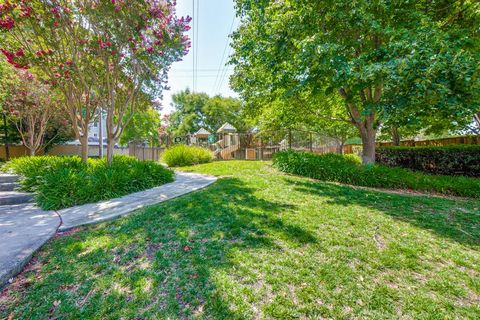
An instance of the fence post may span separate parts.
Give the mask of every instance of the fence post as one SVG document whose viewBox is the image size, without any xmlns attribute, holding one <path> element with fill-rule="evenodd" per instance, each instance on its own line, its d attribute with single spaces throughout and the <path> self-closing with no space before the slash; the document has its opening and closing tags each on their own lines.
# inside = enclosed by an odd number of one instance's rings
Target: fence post
<svg viewBox="0 0 480 320">
<path fill-rule="evenodd" d="M 313 152 L 313 136 L 311 132 L 310 133 L 310 152 Z"/>
<path fill-rule="evenodd" d="M 259 154 L 260 160 L 263 160 L 263 141 L 261 137 L 260 138 L 260 150 Z"/>
<path fill-rule="evenodd" d="M 291 130 L 289 127 L 288 132 L 288 136 L 289 150 L 293 149 L 292 148 L 292 137 Z"/>
</svg>

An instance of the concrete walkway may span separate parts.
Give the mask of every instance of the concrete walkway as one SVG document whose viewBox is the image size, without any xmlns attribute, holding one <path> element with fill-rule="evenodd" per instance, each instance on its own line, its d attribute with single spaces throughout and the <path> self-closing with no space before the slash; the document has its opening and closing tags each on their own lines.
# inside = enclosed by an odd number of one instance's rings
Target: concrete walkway
<svg viewBox="0 0 480 320">
<path fill-rule="evenodd" d="M 0 287 L 7 283 L 10 278 L 17 274 L 30 259 L 33 253 L 52 237 L 58 231 L 64 231 L 78 226 L 96 223 L 112 219 L 120 216 L 127 215 L 136 210 L 147 206 L 163 202 L 205 187 L 216 181 L 216 177 L 192 173 L 176 172 L 176 180 L 171 183 L 118 198 L 93 204 L 87 204 L 64 209 L 57 211 L 43 211 L 31 204 L 4 206 L 0 209 Z"/>
<path fill-rule="evenodd" d="M 2 206 L 0 213 L 0 287 L 4 284 L 12 277 L 21 271 L 23 267 L 30 259 L 32 254 L 37 250 L 55 234 L 57 229 L 60 224 L 60 220 L 57 214 L 51 211 L 46 212 L 31 204 L 16 204 L 18 205 Z"/>
</svg>

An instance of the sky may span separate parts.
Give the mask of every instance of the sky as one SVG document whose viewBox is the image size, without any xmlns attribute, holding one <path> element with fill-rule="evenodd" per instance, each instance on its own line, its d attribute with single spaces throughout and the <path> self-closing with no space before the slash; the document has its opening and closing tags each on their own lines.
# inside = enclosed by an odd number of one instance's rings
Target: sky
<svg viewBox="0 0 480 320">
<path fill-rule="evenodd" d="M 188 54 L 182 61 L 174 63 L 169 73 L 169 91 L 164 91 L 162 115 L 172 113 L 171 100 L 172 95 L 187 88 L 193 89 L 193 81 L 194 51 L 195 49 L 196 61 L 197 79 L 196 92 L 204 92 L 210 95 L 220 94 L 224 96 L 237 96 L 229 87 L 229 77 L 232 72 L 232 66 L 225 66 L 230 50 L 230 41 L 229 34 L 237 28 L 239 20 L 235 16 L 233 0 L 177 0 L 177 16 L 189 16 L 194 18 L 190 24 L 192 28 L 188 33 L 190 39 L 194 40 Z M 193 38 L 194 30 L 198 36 Z M 195 14 L 193 8 L 193 2 L 195 2 Z"/>
</svg>

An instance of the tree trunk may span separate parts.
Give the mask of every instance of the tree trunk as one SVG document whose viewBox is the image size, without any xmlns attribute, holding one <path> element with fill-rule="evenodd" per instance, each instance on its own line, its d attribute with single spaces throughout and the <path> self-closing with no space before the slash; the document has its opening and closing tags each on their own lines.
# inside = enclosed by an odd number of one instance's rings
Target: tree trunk
<svg viewBox="0 0 480 320">
<path fill-rule="evenodd" d="M 79 140 L 81 144 L 81 153 L 82 161 L 86 163 L 88 159 L 88 135 L 86 134 L 84 134 Z"/>
<path fill-rule="evenodd" d="M 109 164 L 112 164 L 113 160 L 114 149 L 115 141 L 113 138 L 109 137 L 108 136 L 107 143 L 107 160 Z"/>
<path fill-rule="evenodd" d="M 340 142 L 337 146 L 337 153 L 341 155 L 343 155 L 343 145 L 344 147 L 343 141 L 341 144 Z"/>
<path fill-rule="evenodd" d="M 400 146 L 401 139 L 400 135 L 396 126 L 392 126 L 391 128 L 392 140 L 394 146 Z"/>
<path fill-rule="evenodd" d="M 10 156 L 9 141 L 7 123 L 6 113 L 4 110 L 3 114 L 4 132 L 4 139 L 5 149 L 6 161 L 8 161 L 10 160 Z"/>
<path fill-rule="evenodd" d="M 30 156 L 35 156 L 36 152 L 37 151 L 33 148 L 31 148 L 29 149 L 30 153 Z"/>
<path fill-rule="evenodd" d="M 376 130 L 372 128 L 363 128 L 360 130 L 363 148 L 362 153 L 362 162 L 364 165 L 371 164 L 375 163 L 375 159 L 376 137 Z"/>
</svg>

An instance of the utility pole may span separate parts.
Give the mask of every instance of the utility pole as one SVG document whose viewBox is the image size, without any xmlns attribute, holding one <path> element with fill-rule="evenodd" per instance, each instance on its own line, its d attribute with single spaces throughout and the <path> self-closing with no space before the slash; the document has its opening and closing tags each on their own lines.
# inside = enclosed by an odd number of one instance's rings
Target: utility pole
<svg viewBox="0 0 480 320">
<path fill-rule="evenodd" d="M 102 110 L 103 109 L 99 108 L 99 127 L 98 125 L 99 130 L 98 134 L 99 138 L 99 158 L 102 159 L 104 155 L 103 148 L 103 123 Z"/>
</svg>

